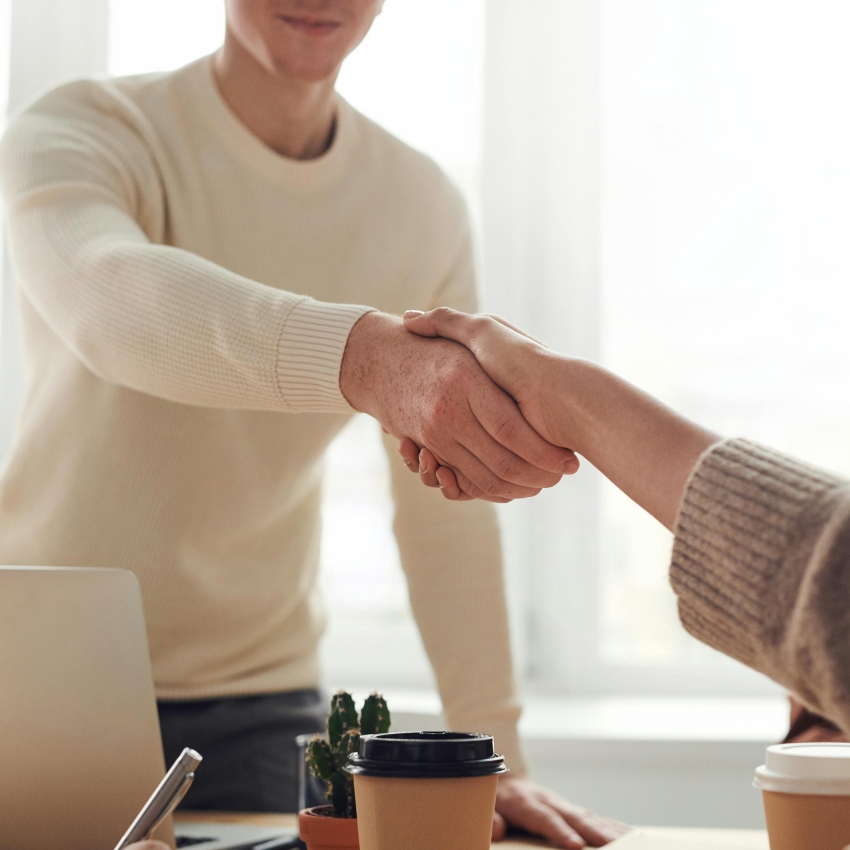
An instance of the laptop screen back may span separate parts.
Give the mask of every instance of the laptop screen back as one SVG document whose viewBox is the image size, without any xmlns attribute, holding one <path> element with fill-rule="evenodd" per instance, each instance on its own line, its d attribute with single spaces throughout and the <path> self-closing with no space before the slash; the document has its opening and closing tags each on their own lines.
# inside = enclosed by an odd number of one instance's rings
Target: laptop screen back
<svg viewBox="0 0 850 850">
<path fill-rule="evenodd" d="M 127 571 L 105 569 L 23 568 L 0 567 L 0 850 L 112 850 L 165 772 L 141 600 L 137 579 Z M 155 836 L 172 841 L 170 825 Z"/>
</svg>

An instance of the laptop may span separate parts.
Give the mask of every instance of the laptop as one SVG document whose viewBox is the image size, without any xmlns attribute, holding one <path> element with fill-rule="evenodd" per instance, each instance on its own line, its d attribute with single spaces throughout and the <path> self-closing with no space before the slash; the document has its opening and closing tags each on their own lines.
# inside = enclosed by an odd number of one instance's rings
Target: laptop
<svg viewBox="0 0 850 850">
<path fill-rule="evenodd" d="M 134 574 L 118 569 L 0 567 L 0 850 L 112 850 L 164 775 L 165 769 L 140 592 Z M 201 850 L 233 850 L 237 848 L 280 848 L 298 845 L 296 831 L 270 827 L 248 827 L 207 823 L 178 824 L 176 837 L 169 819 L 151 836 L 177 847 L 197 846 Z"/>
</svg>

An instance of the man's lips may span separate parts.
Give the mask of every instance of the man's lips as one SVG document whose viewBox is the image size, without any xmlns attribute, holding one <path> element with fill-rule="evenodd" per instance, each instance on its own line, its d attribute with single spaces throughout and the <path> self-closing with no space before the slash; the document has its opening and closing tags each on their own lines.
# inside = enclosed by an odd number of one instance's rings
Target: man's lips
<svg viewBox="0 0 850 850">
<path fill-rule="evenodd" d="M 340 22 L 282 15 L 279 17 L 287 24 L 297 31 L 307 35 L 325 35 L 336 31 L 340 26 Z"/>
</svg>

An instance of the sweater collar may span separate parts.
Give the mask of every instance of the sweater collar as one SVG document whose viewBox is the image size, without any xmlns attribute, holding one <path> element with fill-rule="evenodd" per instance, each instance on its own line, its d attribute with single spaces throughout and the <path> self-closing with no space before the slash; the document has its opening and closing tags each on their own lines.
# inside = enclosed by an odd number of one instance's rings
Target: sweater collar
<svg viewBox="0 0 850 850">
<path fill-rule="evenodd" d="M 232 111 L 222 96 L 214 79 L 212 56 L 207 56 L 193 63 L 185 69 L 192 96 L 192 107 L 198 111 L 208 127 L 249 167 L 281 187 L 304 191 L 319 190 L 339 180 L 346 172 L 357 135 L 356 113 L 342 97 L 336 94 L 337 110 L 334 138 L 328 150 L 319 157 L 311 160 L 292 159 L 279 154 L 269 147 L 250 131 Z"/>
</svg>

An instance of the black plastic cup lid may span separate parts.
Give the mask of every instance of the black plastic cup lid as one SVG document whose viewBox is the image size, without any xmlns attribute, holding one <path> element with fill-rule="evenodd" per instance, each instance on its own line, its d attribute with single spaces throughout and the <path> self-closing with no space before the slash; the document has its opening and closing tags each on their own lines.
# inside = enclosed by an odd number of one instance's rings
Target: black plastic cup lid
<svg viewBox="0 0 850 850">
<path fill-rule="evenodd" d="M 358 775 L 409 778 L 447 778 L 497 775 L 507 771 L 503 757 L 494 752 L 493 738 L 487 735 L 449 732 L 404 732 L 361 736 L 358 752 L 350 754 L 346 768 L 349 773 Z"/>
</svg>

